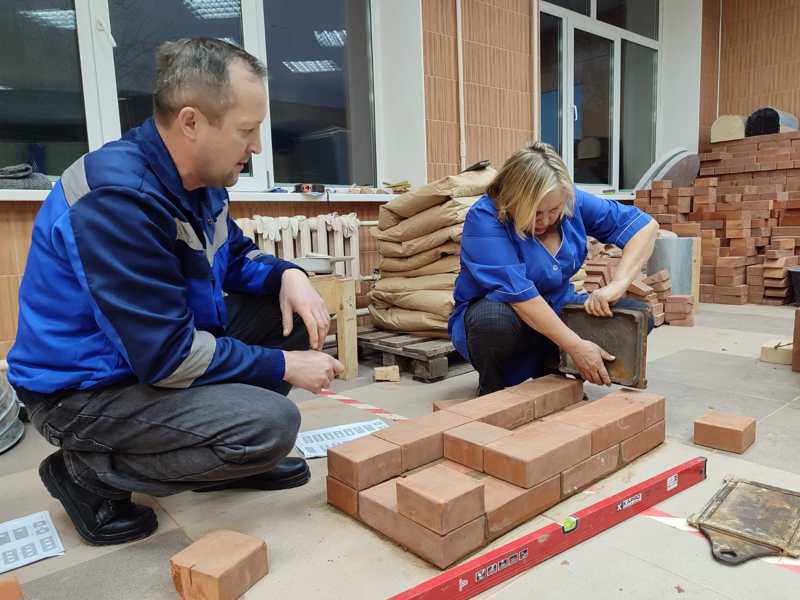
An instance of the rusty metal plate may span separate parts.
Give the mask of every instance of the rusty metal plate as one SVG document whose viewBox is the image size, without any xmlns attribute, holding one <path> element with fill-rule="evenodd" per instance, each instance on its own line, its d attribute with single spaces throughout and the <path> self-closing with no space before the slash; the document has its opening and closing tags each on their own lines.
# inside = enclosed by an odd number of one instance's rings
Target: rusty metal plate
<svg viewBox="0 0 800 600">
<path fill-rule="evenodd" d="M 605 363 L 612 383 L 640 389 L 646 388 L 646 359 L 648 324 L 648 316 L 646 312 L 633 309 L 613 309 L 614 317 L 595 317 L 586 313 L 584 307 L 579 305 L 567 305 L 562 311 L 562 318 L 567 326 L 584 339 L 594 342 L 616 357 L 615 361 Z M 561 350 L 559 370 L 563 373 L 580 375 L 569 354 Z"/>
<path fill-rule="evenodd" d="M 726 477 L 723 485 L 701 512 L 688 518 L 688 522 L 704 533 L 711 543 L 712 553 L 715 559 L 729 565 L 736 565 L 760 556 L 783 556 L 800 557 L 800 493 L 757 482 Z"/>
</svg>

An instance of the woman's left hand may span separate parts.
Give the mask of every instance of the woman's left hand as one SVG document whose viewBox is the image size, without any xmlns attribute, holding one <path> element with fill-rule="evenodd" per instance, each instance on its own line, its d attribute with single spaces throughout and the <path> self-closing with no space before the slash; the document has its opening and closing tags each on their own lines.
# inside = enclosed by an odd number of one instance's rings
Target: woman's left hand
<svg viewBox="0 0 800 600">
<path fill-rule="evenodd" d="M 600 317 L 613 317 L 611 306 L 624 296 L 627 289 L 622 287 L 619 283 L 613 282 L 608 285 L 598 289 L 591 293 L 584 306 L 587 313 L 593 316 Z"/>
</svg>

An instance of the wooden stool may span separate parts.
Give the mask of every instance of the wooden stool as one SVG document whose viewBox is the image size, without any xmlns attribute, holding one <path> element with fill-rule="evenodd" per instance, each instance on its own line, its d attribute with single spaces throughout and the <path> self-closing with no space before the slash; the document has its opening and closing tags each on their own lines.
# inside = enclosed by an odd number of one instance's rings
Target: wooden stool
<svg viewBox="0 0 800 600">
<path fill-rule="evenodd" d="M 336 317 L 336 332 L 338 351 L 338 359 L 344 366 L 344 371 L 338 376 L 345 381 L 356 377 L 358 373 L 356 305 L 355 282 L 352 278 L 338 277 L 334 275 L 310 276 L 310 281 L 323 299 L 330 313 Z"/>
</svg>

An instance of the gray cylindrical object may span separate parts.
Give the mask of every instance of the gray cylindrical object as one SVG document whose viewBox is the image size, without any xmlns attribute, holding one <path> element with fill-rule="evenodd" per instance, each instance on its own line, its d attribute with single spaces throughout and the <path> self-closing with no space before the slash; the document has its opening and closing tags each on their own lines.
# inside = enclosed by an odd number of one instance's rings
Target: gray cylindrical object
<svg viewBox="0 0 800 600">
<path fill-rule="evenodd" d="M 24 425 L 19 419 L 19 405 L 17 399 L 16 393 L 7 380 L 5 371 L 0 371 L 0 454 L 14 446 L 22 437 L 24 433 Z"/>
<path fill-rule="evenodd" d="M 647 273 L 651 274 L 664 269 L 670 272 L 673 294 L 686 295 L 692 295 L 692 261 L 694 238 L 689 237 L 677 238 L 660 238 L 656 240 L 653 253 L 647 264 Z"/>
</svg>

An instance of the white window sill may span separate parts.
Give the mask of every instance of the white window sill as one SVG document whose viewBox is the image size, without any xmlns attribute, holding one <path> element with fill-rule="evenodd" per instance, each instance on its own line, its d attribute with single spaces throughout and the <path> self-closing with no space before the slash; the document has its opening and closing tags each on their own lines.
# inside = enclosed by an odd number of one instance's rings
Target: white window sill
<svg viewBox="0 0 800 600">
<path fill-rule="evenodd" d="M 0 202 L 5 201 L 43 201 L 50 191 L 51 190 L 27 190 L 5 189 L 0 189 Z"/>
</svg>

